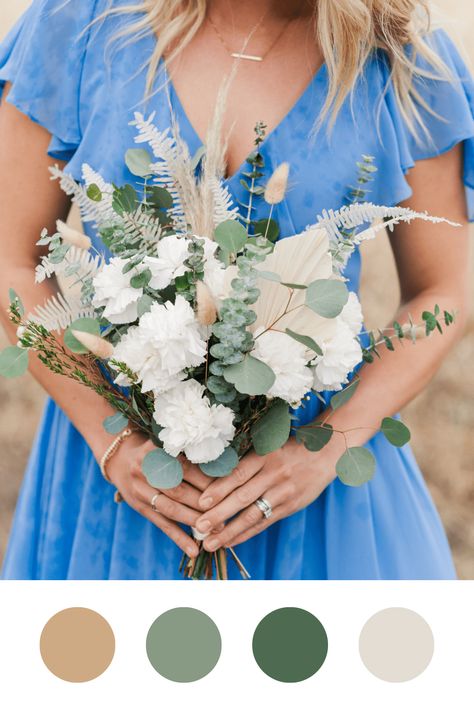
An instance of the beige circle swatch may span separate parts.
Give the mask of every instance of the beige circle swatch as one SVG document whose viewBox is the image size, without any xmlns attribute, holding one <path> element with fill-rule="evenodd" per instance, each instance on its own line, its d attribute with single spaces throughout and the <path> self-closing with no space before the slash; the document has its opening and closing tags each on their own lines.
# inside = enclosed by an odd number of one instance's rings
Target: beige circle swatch
<svg viewBox="0 0 474 711">
<path fill-rule="evenodd" d="M 434 640 L 431 628 L 422 616 L 409 609 L 395 607 L 381 610 L 368 620 L 361 631 L 359 642 L 360 655 L 364 664 L 373 675 L 387 682 L 405 682 L 413 679 L 425 671 L 431 661 L 434 651 Z"/>
<path fill-rule="evenodd" d="M 109 624 L 100 614 L 88 608 L 76 607 L 62 610 L 50 618 L 43 629 L 40 640 L 40 653 L 47 668 L 56 676 L 63 680 L 70 682 L 85 682 L 97 678 L 107 669 L 113 658 L 115 650 L 115 637 Z"/>
</svg>

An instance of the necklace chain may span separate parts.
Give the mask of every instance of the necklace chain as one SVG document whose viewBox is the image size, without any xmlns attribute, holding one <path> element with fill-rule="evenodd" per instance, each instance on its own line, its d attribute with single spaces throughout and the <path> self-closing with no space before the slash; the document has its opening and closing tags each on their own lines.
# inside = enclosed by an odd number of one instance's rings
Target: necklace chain
<svg viewBox="0 0 474 711">
<path fill-rule="evenodd" d="M 250 39 L 255 32 L 262 24 L 268 13 L 265 13 L 258 22 L 251 30 L 245 41 L 241 52 L 236 52 L 230 49 L 225 39 L 219 29 L 211 18 L 207 16 L 208 21 L 222 45 L 231 57 L 236 58 L 259 62 L 263 61 L 273 49 L 292 21 L 293 17 L 289 19 L 264 53 L 260 55 L 254 55 L 245 53 L 245 49 Z"/>
</svg>

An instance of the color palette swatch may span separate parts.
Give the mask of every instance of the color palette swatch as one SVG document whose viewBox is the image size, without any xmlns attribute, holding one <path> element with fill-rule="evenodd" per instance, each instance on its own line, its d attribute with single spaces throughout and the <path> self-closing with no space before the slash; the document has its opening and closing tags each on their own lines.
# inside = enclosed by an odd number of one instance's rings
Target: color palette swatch
<svg viewBox="0 0 474 711">
<path fill-rule="evenodd" d="M 280 683 L 298 683 L 310 679 L 324 666 L 328 653 L 328 635 L 321 621 L 309 611 L 298 607 L 281 607 L 266 614 L 255 627 L 249 650 L 259 668 L 268 677 Z M 218 664 L 222 649 L 221 634 L 215 622 L 205 612 L 189 607 L 177 607 L 161 613 L 149 627 L 144 642 L 149 663 L 161 677 L 176 683 L 196 682 L 210 674 Z M 386 682 L 407 682 L 420 675 L 430 664 L 434 651 L 434 638 L 430 625 L 417 613 L 401 606 L 378 611 L 366 621 L 361 630 L 359 640 L 359 652 L 363 665 L 372 675 Z M 102 675 L 113 661 L 115 650 L 115 635 L 110 625 L 98 612 L 82 607 L 71 607 L 58 612 L 45 625 L 40 636 L 40 652 L 44 663 L 52 674 L 66 682 L 88 682 Z"/>
</svg>

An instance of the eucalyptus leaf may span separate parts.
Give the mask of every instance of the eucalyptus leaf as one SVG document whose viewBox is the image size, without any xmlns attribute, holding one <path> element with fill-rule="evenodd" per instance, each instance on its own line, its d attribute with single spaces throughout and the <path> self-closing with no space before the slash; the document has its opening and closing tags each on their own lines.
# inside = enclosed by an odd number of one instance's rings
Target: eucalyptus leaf
<svg viewBox="0 0 474 711">
<path fill-rule="evenodd" d="M 97 320 L 90 318 L 79 318 L 72 323 L 65 332 L 64 337 L 64 345 L 75 354 L 86 354 L 90 351 L 84 346 L 73 336 L 72 331 L 74 330 L 100 336 L 100 325 Z"/>
<path fill-rule="evenodd" d="M 280 234 L 279 224 L 273 219 L 261 219 L 253 223 L 254 229 L 254 234 L 259 234 L 266 237 L 270 242 L 276 242 Z"/>
<path fill-rule="evenodd" d="M 363 447 L 351 447 L 340 457 L 336 464 L 336 472 L 341 482 L 349 486 L 358 487 L 369 481 L 373 477 L 376 466 L 375 458 L 369 450 Z"/>
<path fill-rule="evenodd" d="M 127 184 L 122 187 L 114 190 L 112 201 L 112 206 L 115 212 L 122 216 L 124 212 L 130 213 L 135 211 L 138 203 L 138 196 L 133 186 Z"/>
<path fill-rule="evenodd" d="M 95 184 L 90 184 L 87 188 L 86 192 L 89 199 L 95 202 L 99 202 L 102 201 L 103 195 L 101 189 Z"/>
<path fill-rule="evenodd" d="M 301 334 L 295 332 L 288 328 L 285 329 L 285 333 L 298 342 L 304 345 L 308 348 L 312 350 L 318 355 L 322 355 L 323 353 L 321 349 L 317 343 L 311 337 Z"/>
<path fill-rule="evenodd" d="M 199 467 L 201 471 L 207 475 L 215 478 L 228 476 L 234 470 L 238 463 L 239 459 L 235 450 L 231 447 L 227 447 L 221 455 L 216 460 L 209 462 L 200 464 Z"/>
<path fill-rule="evenodd" d="M 266 394 L 273 384 L 276 376 L 271 368 L 261 361 L 247 354 L 243 360 L 236 364 L 229 366 L 223 371 L 223 375 L 226 381 L 234 385 L 240 393 L 254 396 Z"/>
<path fill-rule="evenodd" d="M 381 427 L 382 432 L 391 444 L 397 447 L 402 447 L 410 441 L 411 436 L 410 431 L 406 425 L 395 418 L 387 417 L 382 420 Z"/>
<path fill-rule="evenodd" d="M 354 394 L 359 385 L 360 381 L 358 378 L 351 382 L 348 386 L 331 397 L 330 403 L 333 410 L 337 409 L 349 401 Z"/>
<path fill-rule="evenodd" d="M 216 241 L 225 252 L 235 254 L 243 248 L 247 240 L 247 232 L 240 222 L 236 220 L 226 220 L 216 227 L 214 236 Z"/>
<path fill-rule="evenodd" d="M 191 160 L 191 168 L 194 172 L 196 169 L 206 153 L 206 147 L 205 145 L 201 145 L 197 150 L 193 156 Z"/>
<path fill-rule="evenodd" d="M 150 269 L 146 269 L 138 274 L 132 277 L 130 281 L 130 285 L 134 288 L 138 289 L 146 287 L 149 283 L 152 277 L 152 273 L 151 273 Z"/>
<path fill-rule="evenodd" d="M 278 400 L 271 407 L 251 428 L 251 437 L 256 453 L 263 456 L 276 450 L 283 446 L 287 441 L 290 435 L 291 425 L 291 417 L 288 404 L 282 400 Z"/>
<path fill-rule="evenodd" d="M 164 187 L 158 186 L 151 186 L 148 190 L 148 201 L 154 208 L 159 210 L 162 209 L 169 210 L 173 205 L 173 198 L 171 194 Z"/>
<path fill-rule="evenodd" d="M 300 284 L 296 283 L 282 282 L 282 285 L 287 287 L 293 289 L 303 290 L 308 288 L 307 285 Z"/>
<path fill-rule="evenodd" d="M 347 302 L 349 293 L 344 282 L 334 279 L 321 279 L 315 281 L 308 285 L 306 296 L 306 305 L 319 315 L 328 318 L 334 318 L 338 316 Z"/>
<path fill-rule="evenodd" d="M 183 481 L 183 468 L 179 460 L 169 455 L 162 449 L 156 448 L 147 454 L 144 458 L 142 464 L 142 470 L 148 482 L 152 487 L 162 489 L 169 489 L 177 486 Z"/>
<path fill-rule="evenodd" d="M 281 283 L 281 278 L 278 274 L 274 273 L 274 272 L 261 270 L 257 269 L 259 277 L 266 280 Z"/>
<path fill-rule="evenodd" d="M 15 378 L 25 374 L 28 368 L 29 359 L 27 350 L 16 346 L 9 346 L 0 353 L 0 376 L 8 378 Z"/>
<path fill-rule="evenodd" d="M 304 444 L 307 449 L 314 452 L 322 450 L 329 442 L 333 434 L 333 427 L 329 424 L 318 426 L 305 426 L 296 430 L 295 436 L 298 441 Z"/>
<path fill-rule="evenodd" d="M 139 318 L 149 311 L 154 302 L 153 298 L 147 294 L 143 294 L 140 298 L 137 303 L 137 314 Z"/>
<path fill-rule="evenodd" d="M 118 412 L 113 415 L 106 418 L 103 422 L 103 426 L 106 431 L 110 434 L 114 435 L 118 434 L 128 426 L 128 420 L 126 416 L 119 412 Z"/>
<path fill-rule="evenodd" d="M 125 162 L 129 170 L 132 174 L 143 178 L 151 174 L 151 165 L 153 158 L 151 154 L 145 149 L 141 148 L 135 149 L 128 149 L 125 155 Z"/>
</svg>

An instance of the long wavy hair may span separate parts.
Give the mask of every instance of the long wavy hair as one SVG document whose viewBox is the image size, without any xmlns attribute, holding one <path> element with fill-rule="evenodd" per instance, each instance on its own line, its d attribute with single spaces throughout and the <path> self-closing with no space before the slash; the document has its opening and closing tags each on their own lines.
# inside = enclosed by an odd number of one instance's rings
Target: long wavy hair
<svg viewBox="0 0 474 711">
<path fill-rule="evenodd" d="M 431 18 L 429 0 L 314 0 L 313 20 L 315 41 L 320 46 L 329 76 L 329 86 L 326 101 L 317 122 L 321 123 L 328 115 L 332 124 L 342 105 L 354 86 L 372 52 L 377 49 L 385 51 L 390 67 L 390 76 L 401 112 L 414 135 L 419 137 L 419 128 L 424 129 L 420 107 L 430 110 L 417 90 L 415 78 L 421 76 L 448 80 L 449 71 L 430 42 Z M 160 61 L 165 55 L 170 62 L 191 41 L 202 25 L 206 16 L 208 0 L 145 0 L 115 7 L 112 0 L 110 6 L 97 20 L 111 14 L 130 15 L 130 21 L 117 33 L 117 37 L 127 37 L 132 41 L 153 31 L 157 39 L 155 49 L 147 64 L 146 96 L 151 96 Z M 421 69 L 417 59 L 421 57 L 428 69 Z"/>
</svg>

